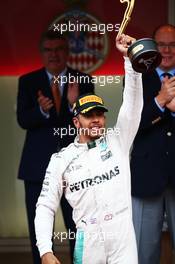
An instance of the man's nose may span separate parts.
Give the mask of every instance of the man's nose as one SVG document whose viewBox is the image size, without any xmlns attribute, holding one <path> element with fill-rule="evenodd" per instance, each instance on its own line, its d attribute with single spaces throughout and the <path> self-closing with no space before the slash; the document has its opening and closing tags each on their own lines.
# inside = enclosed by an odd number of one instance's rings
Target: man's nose
<svg viewBox="0 0 175 264">
<path fill-rule="evenodd" d="M 164 48 L 164 52 L 169 52 L 170 50 L 169 44 L 168 46 L 167 44 Z"/>
<path fill-rule="evenodd" d="M 93 122 L 99 122 L 99 118 L 98 115 L 94 114 L 93 117 Z"/>
<path fill-rule="evenodd" d="M 54 56 L 56 55 L 56 50 L 52 50 L 51 55 Z"/>
<path fill-rule="evenodd" d="M 58 51 L 56 48 L 54 49 L 55 48 L 51 49 L 51 55 L 55 55 L 59 52 Z"/>
</svg>

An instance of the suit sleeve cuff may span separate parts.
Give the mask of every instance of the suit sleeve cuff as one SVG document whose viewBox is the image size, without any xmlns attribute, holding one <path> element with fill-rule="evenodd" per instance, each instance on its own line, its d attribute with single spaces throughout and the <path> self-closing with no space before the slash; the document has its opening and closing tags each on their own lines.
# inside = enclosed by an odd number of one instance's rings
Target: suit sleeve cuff
<svg viewBox="0 0 175 264">
<path fill-rule="evenodd" d="M 41 106 L 39 106 L 40 110 L 40 111 L 45 118 L 47 119 L 51 116 L 50 115 L 49 113 L 45 113 L 42 109 Z"/>
<path fill-rule="evenodd" d="M 166 111 L 165 110 L 165 108 L 160 106 L 156 98 L 154 98 L 154 100 L 157 106 L 160 110 L 162 112 Z"/>
</svg>

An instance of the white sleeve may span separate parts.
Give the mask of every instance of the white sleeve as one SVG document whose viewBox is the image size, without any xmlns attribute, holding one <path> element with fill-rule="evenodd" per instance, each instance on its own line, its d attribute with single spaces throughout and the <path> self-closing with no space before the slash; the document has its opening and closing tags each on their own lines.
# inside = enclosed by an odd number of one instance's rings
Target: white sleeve
<svg viewBox="0 0 175 264">
<path fill-rule="evenodd" d="M 37 242 L 37 246 L 39 250 L 41 256 L 48 252 L 52 252 L 52 241 L 53 229 L 54 217 L 58 207 L 62 194 L 63 190 L 62 183 L 62 176 L 60 172 L 60 167 L 63 162 L 63 161 L 58 154 L 53 154 L 51 158 L 50 162 L 46 171 L 45 177 L 40 195 L 36 206 L 35 227 L 36 236 Z"/>
<path fill-rule="evenodd" d="M 125 85 L 123 95 L 123 102 L 120 109 L 117 122 L 115 126 L 115 129 L 119 130 L 119 139 L 121 143 L 121 147 L 125 150 L 123 151 L 127 151 L 129 150 L 131 146 L 138 129 L 141 117 L 141 114 L 143 106 L 143 93 L 142 78 L 142 74 L 134 71 L 130 62 L 129 58 L 125 57 L 124 56 L 125 62 Z"/>
</svg>

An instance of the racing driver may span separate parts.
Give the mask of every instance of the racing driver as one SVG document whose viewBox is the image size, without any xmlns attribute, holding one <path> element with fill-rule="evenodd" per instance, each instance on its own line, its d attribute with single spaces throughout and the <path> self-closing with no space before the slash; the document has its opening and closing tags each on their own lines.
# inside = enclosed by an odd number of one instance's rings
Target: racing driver
<svg viewBox="0 0 175 264">
<path fill-rule="evenodd" d="M 42 261 L 42 264 L 59 264 L 61 263 L 54 255 L 52 251 L 52 235 L 54 218 L 63 192 L 73 209 L 73 218 L 77 226 L 76 241 L 74 253 L 74 264 L 138 264 L 135 236 L 132 221 L 130 185 L 129 151 L 138 128 L 140 120 L 143 102 L 142 97 L 142 83 L 141 74 L 134 71 L 127 56 L 127 52 L 128 44 L 135 40 L 127 35 L 123 34 L 116 38 L 116 46 L 123 55 L 125 62 L 125 86 L 122 105 L 120 109 L 117 122 L 113 129 L 109 131 L 104 131 L 105 125 L 105 113 L 107 109 L 104 105 L 103 100 L 98 96 L 94 94 L 87 94 L 78 98 L 73 107 L 73 118 L 74 124 L 78 131 L 78 134 L 74 142 L 59 152 L 52 155 L 50 162 L 47 169 L 41 193 L 37 203 L 35 224 L 37 243 Z"/>
</svg>

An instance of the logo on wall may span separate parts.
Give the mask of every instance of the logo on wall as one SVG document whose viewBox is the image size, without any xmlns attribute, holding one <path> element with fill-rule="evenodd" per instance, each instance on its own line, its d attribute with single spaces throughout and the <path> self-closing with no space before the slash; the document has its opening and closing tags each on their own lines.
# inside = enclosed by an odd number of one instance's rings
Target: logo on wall
<svg viewBox="0 0 175 264">
<path fill-rule="evenodd" d="M 83 11 L 77 10 L 73 10 L 68 12 L 67 12 L 60 16 L 55 19 L 49 27 L 49 28 L 59 32 L 68 36 L 70 49 L 70 54 L 69 58 L 68 65 L 74 69 L 88 73 L 93 71 L 99 68 L 104 62 L 108 53 L 108 38 L 107 33 L 101 30 L 105 25 L 100 23 L 96 18 L 89 14 Z"/>
</svg>

